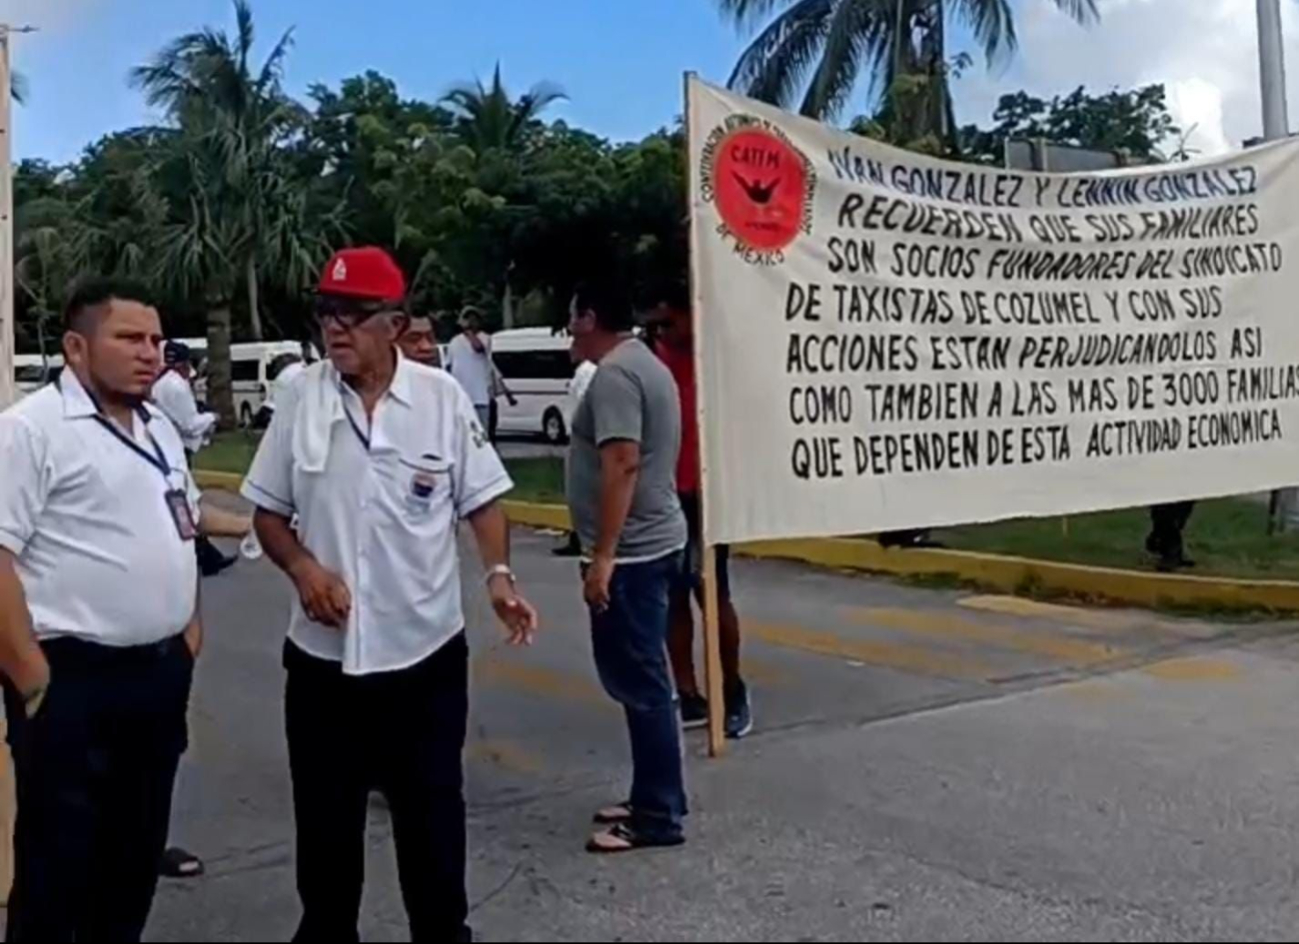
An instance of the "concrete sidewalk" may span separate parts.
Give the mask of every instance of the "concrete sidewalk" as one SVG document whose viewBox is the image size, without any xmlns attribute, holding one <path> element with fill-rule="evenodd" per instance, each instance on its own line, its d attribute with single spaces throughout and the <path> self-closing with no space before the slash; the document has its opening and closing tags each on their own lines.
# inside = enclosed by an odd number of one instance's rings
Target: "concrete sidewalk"
<svg viewBox="0 0 1299 944">
<path fill-rule="evenodd" d="M 626 747 L 621 718 L 596 686 L 572 563 L 549 557 L 550 538 L 525 534 L 519 537 L 519 571 L 548 620 L 543 641 L 526 654 L 503 650 L 473 582 L 467 586 L 475 657 L 475 706 L 469 755 L 474 925 L 488 940 L 1079 940 L 1288 939 L 1299 924 L 1294 882 L 1299 776 L 1293 733 L 1299 682 L 1299 647 L 1278 626 L 1217 626 L 1124 612 L 1081 610 L 897 586 L 773 563 L 741 562 L 737 569 L 738 597 L 751 632 L 746 664 L 758 698 L 759 732 L 720 763 L 703 761 L 703 739 L 690 740 L 694 811 L 688 848 L 606 861 L 582 854 L 592 810 L 625 794 Z M 280 651 L 287 586 L 268 565 L 244 566 L 205 587 L 210 645 L 200 669 L 193 719 L 194 749 L 182 777 L 175 838 L 208 858 L 210 876 L 192 884 L 166 885 L 149 934 L 156 940 L 276 940 L 291 937 L 297 917 L 292 868 L 292 818 L 282 732 Z M 406 935 L 385 812 L 373 811 L 364 932 L 369 940 L 400 940 Z"/>
</svg>

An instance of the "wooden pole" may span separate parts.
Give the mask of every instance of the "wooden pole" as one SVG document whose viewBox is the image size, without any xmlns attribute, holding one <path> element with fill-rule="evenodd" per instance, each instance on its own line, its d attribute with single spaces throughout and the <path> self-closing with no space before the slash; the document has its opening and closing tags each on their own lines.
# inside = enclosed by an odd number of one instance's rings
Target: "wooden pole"
<svg viewBox="0 0 1299 944">
<path fill-rule="evenodd" d="M 688 181 L 690 250 L 690 290 L 693 324 L 697 404 L 697 415 L 693 418 L 683 417 L 683 422 L 697 422 L 700 459 L 700 497 L 701 501 L 704 608 L 704 633 L 706 684 L 709 707 L 709 757 L 720 758 L 726 751 L 724 690 L 720 644 L 720 606 L 717 576 L 717 555 L 709 524 L 709 470 L 707 440 L 707 406 L 702 329 L 704 314 L 700 300 L 696 219 L 700 198 L 697 170 L 692 163 L 696 135 L 690 99 L 690 85 L 695 73 L 687 72 L 684 77 L 684 109 L 688 139 L 686 172 Z"/>
<path fill-rule="evenodd" d="M 716 759 L 724 755 L 726 749 L 725 720 L 725 695 L 720 643 L 720 592 L 717 577 L 718 552 L 716 546 L 705 546 L 703 554 L 705 671 L 709 714 L 709 756 Z"/>
</svg>

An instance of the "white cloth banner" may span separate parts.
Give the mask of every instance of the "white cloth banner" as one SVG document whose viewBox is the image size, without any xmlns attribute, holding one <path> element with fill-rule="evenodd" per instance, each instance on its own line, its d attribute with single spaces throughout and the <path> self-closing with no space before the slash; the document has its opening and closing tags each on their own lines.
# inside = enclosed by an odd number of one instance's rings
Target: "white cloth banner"
<svg viewBox="0 0 1299 944">
<path fill-rule="evenodd" d="M 1084 175 L 1027 174 L 933 160 L 829 128 L 691 79 L 688 92 L 693 256 L 708 537 L 717 542 L 840 535 L 1096 510 L 1265 490 L 1299 483 L 1299 145 L 1287 142 L 1216 161 Z"/>
</svg>

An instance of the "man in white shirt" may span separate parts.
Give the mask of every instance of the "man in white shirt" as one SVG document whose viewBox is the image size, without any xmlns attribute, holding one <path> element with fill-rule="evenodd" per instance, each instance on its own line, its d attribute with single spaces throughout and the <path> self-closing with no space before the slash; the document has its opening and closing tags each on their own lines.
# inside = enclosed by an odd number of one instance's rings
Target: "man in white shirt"
<svg viewBox="0 0 1299 944">
<path fill-rule="evenodd" d="M 288 574 L 297 589 L 286 646 L 286 719 L 297 828 L 298 889 L 304 910 L 298 940 L 357 940 L 363 877 L 368 794 L 376 789 L 384 793 L 392 812 L 401 884 L 414 940 L 469 940 L 462 760 L 468 712 L 468 661 L 457 546 L 458 523 L 468 520 L 487 568 L 489 597 L 515 644 L 531 643 L 537 614 L 517 593 L 509 565 L 508 524 L 497 502 L 513 485 L 489 443 L 467 396 L 447 374 L 407 361 L 395 348 L 404 325 L 405 278 L 393 260 L 376 248 L 340 252 L 326 267 L 316 308 L 329 359 L 313 367 L 286 393 L 246 480 L 243 494 L 258 507 L 255 527 L 267 555 Z"/>
<path fill-rule="evenodd" d="M 164 371 L 152 387 L 151 398 L 153 403 L 172 423 L 180 435 L 186 451 L 191 457 L 208 444 L 218 420 L 216 414 L 200 412 L 192 387 L 193 369 L 191 348 L 180 342 L 168 341 L 163 349 Z M 194 544 L 202 577 L 217 576 L 236 563 L 238 558 L 225 556 L 204 534 L 200 534 Z"/>
<path fill-rule="evenodd" d="M 195 454 L 209 443 L 218 419 L 215 413 L 200 412 L 192 387 L 193 370 L 191 349 L 181 342 L 170 341 L 164 347 L 164 370 L 152 388 L 152 402 L 175 426 L 188 453 Z"/>
<path fill-rule="evenodd" d="M 97 280 L 76 289 L 65 311 L 67 367 L 57 385 L 48 386 L 0 416 L 0 645 L 10 743 L 17 776 L 16 876 L 8 916 L 8 938 L 13 941 L 140 940 L 151 908 L 167 830 L 177 764 L 187 744 L 186 714 L 196 654 L 201 644 L 194 540 L 200 507 L 179 434 L 147 400 L 160 365 L 161 321 L 139 288 Z"/>
<path fill-rule="evenodd" d="M 517 401 L 500 374 L 493 359 L 490 337 L 482 329 L 482 314 L 475 308 L 467 306 L 461 317 L 462 333 L 454 338 L 448 347 L 447 368 L 468 395 L 478 415 L 480 423 L 488 433 L 491 443 L 496 441 L 496 397 L 503 394 L 513 406 Z"/>
<path fill-rule="evenodd" d="M 433 368 L 442 369 L 442 360 L 437 338 L 434 320 L 430 315 L 415 315 L 410 318 L 409 325 L 399 340 L 399 345 L 404 356 L 411 361 Z"/>
</svg>

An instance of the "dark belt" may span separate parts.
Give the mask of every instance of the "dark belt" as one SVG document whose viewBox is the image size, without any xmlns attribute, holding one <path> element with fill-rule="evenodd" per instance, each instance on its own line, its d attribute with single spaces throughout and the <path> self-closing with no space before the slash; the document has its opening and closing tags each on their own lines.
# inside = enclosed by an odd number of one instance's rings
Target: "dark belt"
<svg viewBox="0 0 1299 944">
<path fill-rule="evenodd" d="M 79 638 L 63 637 L 42 641 L 41 645 L 48 658 L 55 659 L 66 664 L 78 664 L 91 666 L 136 665 L 167 660 L 187 647 L 182 633 L 162 641 L 148 645 L 125 647 L 113 647 Z"/>
</svg>

